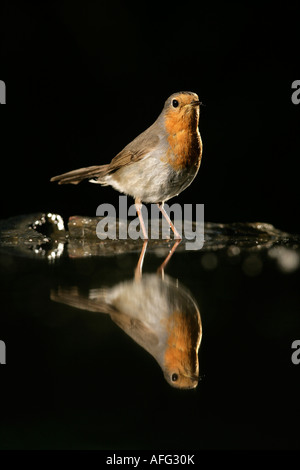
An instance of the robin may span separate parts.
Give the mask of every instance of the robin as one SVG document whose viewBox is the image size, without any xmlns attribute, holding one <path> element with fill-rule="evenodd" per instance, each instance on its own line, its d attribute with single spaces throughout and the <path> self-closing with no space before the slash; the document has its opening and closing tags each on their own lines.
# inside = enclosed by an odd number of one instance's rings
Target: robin
<svg viewBox="0 0 300 470">
<path fill-rule="evenodd" d="M 197 305 L 190 292 L 177 281 L 168 276 L 160 276 L 156 274 L 148 274 L 136 277 L 132 280 L 121 282 L 110 288 L 99 288 L 89 290 L 87 294 L 81 293 L 76 287 L 70 288 L 61 288 L 51 291 L 51 300 L 92 312 L 108 314 L 112 320 L 116 324 L 137 343 L 153 356 L 160 366 L 168 383 L 174 387 L 182 389 L 191 389 L 197 387 L 199 380 L 199 366 L 198 353 L 202 336 L 202 329 L 200 313 Z M 143 250 L 140 259 L 145 255 Z"/>
<path fill-rule="evenodd" d="M 163 206 L 164 202 L 179 194 L 190 185 L 199 170 L 202 154 L 202 142 L 198 127 L 200 111 L 200 102 L 196 93 L 186 91 L 172 94 L 166 101 L 162 112 L 154 123 L 131 142 L 119 153 L 115 156 L 109 164 L 92 166 L 72 171 L 53 177 L 50 181 L 56 181 L 60 184 L 77 184 L 83 180 L 87 179 L 91 182 L 100 184 L 104 186 L 109 185 L 115 189 L 134 198 L 136 210 L 140 221 L 144 239 L 148 239 L 147 233 L 141 211 L 142 203 L 156 203 L 174 233 L 175 238 L 180 239 L 181 237 L 168 216 Z"/>
</svg>

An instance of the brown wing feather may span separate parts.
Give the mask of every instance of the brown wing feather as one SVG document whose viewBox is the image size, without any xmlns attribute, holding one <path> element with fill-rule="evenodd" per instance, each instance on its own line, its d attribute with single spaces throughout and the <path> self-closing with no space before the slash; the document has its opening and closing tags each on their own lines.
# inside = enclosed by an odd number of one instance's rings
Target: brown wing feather
<svg viewBox="0 0 300 470">
<path fill-rule="evenodd" d="M 158 338 L 156 334 L 147 326 L 141 321 L 128 315 L 118 312 L 119 313 L 110 314 L 111 318 L 114 322 L 116 324 L 137 343 L 149 352 L 151 353 L 153 348 L 158 344 Z"/>
<path fill-rule="evenodd" d="M 116 171 L 122 167 L 140 160 L 147 154 L 153 150 L 159 142 L 159 138 L 155 127 L 157 123 L 155 123 L 145 131 L 138 136 L 131 142 L 120 152 L 113 158 L 111 162 L 108 166 L 108 173 Z"/>
</svg>

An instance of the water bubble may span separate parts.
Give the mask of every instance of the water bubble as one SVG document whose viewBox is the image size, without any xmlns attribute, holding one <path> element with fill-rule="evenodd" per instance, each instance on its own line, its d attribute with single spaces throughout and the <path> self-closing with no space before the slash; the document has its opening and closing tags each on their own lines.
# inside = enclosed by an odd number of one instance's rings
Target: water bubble
<svg viewBox="0 0 300 470">
<path fill-rule="evenodd" d="M 294 271 L 298 269 L 300 265 L 300 258 L 298 252 L 288 248 L 282 247 L 273 247 L 268 253 L 270 257 L 277 260 L 278 266 L 282 272 L 289 273 Z"/>
<path fill-rule="evenodd" d="M 217 256 L 213 253 L 207 253 L 203 255 L 201 259 L 201 263 L 204 268 L 204 269 L 211 270 L 215 269 L 216 268 L 218 263 Z"/>
<path fill-rule="evenodd" d="M 230 247 L 229 245 L 228 252 L 228 256 L 235 256 L 239 255 L 241 250 L 240 249 L 238 246 L 232 245 Z"/>
<path fill-rule="evenodd" d="M 258 256 L 254 255 L 249 255 L 244 261 L 242 267 L 245 274 L 252 277 L 256 276 L 260 274 L 262 270 L 262 262 L 260 258 Z"/>
</svg>

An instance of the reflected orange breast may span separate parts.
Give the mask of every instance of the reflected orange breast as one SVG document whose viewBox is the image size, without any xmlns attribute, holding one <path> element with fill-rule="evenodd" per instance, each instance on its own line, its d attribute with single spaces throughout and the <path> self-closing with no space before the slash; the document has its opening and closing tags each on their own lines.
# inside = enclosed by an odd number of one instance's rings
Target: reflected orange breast
<svg viewBox="0 0 300 470">
<path fill-rule="evenodd" d="M 179 311 L 174 311 L 168 320 L 167 325 L 168 336 L 167 345 L 165 352 L 165 362 L 170 368 L 175 367 L 179 364 L 185 364 L 188 368 L 191 359 L 190 356 L 191 351 L 197 346 L 193 342 L 194 325 L 192 316 L 183 313 Z"/>
</svg>

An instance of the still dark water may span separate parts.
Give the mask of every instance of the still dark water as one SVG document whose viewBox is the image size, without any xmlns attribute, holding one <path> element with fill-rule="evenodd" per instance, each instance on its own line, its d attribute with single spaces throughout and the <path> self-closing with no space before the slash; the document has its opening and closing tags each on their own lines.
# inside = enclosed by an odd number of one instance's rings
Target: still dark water
<svg viewBox="0 0 300 470">
<path fill-rule="evenodd" d="M 260 224 L 206 225 L 204 248 L 197 251 L 184 250 L 184 240 L 177 248 L 165 269 L 164 275 L 157 270 L 175 243 L 165 241 L 147 246 L 142 277 L 136 269 L 143 243 L 126 244 L 123 240 L 106 244 L 83 233 L 58 231 L 57 219 L 36 214 L 1 222 L 0 283 L 1 294 L 0 339 L 6 344 L 6 364 L 0 367 L 1 395 L 0 449 L 195 449 L 273 449 L 299 448 L 300 390 L 300 366 L 292 363 L 292 342 L 300 339 L 300 265 L 299 238 L 277 231 L 271 226 Z M 87 230 L 95 221 L 87 219 L 84 223 Z"/>
</svg>

